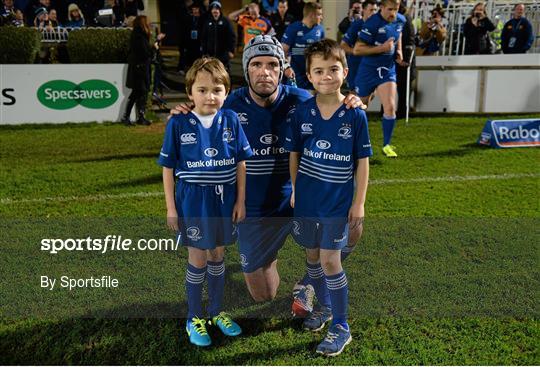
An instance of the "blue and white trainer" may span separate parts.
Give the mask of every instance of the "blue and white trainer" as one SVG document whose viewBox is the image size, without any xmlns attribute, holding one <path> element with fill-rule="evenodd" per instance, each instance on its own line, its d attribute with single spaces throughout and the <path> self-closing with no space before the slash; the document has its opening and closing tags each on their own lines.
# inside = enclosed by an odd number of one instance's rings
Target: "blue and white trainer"
<svg viewBox="0 0 540 367">
<path fill-rule="evenodd" d="M 330 308 L 320 305 L 318 309 L 314 311 L 305 318 L 303 322 L 303 328 L 306 330 L 314 331 L 314 332 L 322 330 L 328 322 L 332 321 L 332 313 Z"/>
<path fill-rule="evenodd" d="M 337 324 L 330 327 L 325 338 L 318 346 L 316 350 L 317 353 L 322 354 L 326 356 L 336 356 L 342 353 L 346 345 L 348 345 L 352 340 L 352 336 L 349 330 L 345 329 L 342 325 Z"/>
<path fill-rule="evenodd" d="M 292 315 L 295 317 L 303 318 L 313 311 L 313 303 L 315 292 L 312 285 L 303 286 L 297 284 L 293 290 L 293 301 L 291 309 L 292 311 Z"/>
<path fill-rule="evenodd" d="M 195 345 L 203 347 L 211 345 L 211 340 L 209 336 L 205 325 L 206 321 L 197 317 L 193 317 L 192 319 L 188 319 L 186 326 L 186 331 L 189 337 L 190 342 Z"/>
<path fill-rule="evenodd" d="M 242 330 L 236 322 L 232 320 L 231 316 L 224 312 L 222 312 L 216 316 L 212 318 L 212 323 L 217 326 L 221 330 L 224 335 L 231 336 L 237 336 L 241 334 Z"/>
</svg>

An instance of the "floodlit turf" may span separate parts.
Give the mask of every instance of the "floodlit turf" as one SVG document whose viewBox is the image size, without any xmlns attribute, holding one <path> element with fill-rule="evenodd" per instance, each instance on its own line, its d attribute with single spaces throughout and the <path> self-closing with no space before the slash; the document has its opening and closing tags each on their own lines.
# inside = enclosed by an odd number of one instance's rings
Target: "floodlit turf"
<svg viewBox="0 0 540 367">
<path fill-rule="evenodd" d="M 370 130 L 375 152 L 371 162 L 364 238 L 344 265 L 349 278 L 351 326 L 354 340 L 341 356 L 330 360 L 315 355 L 314 350 L 323 335 L 302 331 L 299 322 L 288 317 L 290 291 L 296 279 L 303 274 L 302 250 L 290 239 L 279 254 L 279 267 L 282 283 L 275 301 L 261 304 L 252 303 L 244 285 L 235 247 L 227 250 L 226 308 L 239 320 L 246 333 L 238 338 L 226 338 L 211 330 L 215 345 L 203 351 L 190 345 L 183 331 L 186 302 L 183 290 L 186 251 L 140 251 L 97 253 L 84 251 L 50 254 L 39 249 L 42 238 L 81 238 L 120 234 L 128 238 L 171 238 L 171 234 L 164 228 L 165 216 L 160 167 L 154 163 L 161 145 L 164 124 L 132 128 L 114 124 L 0 127 L 0 301 L 0 364 L 347 364 L 539 364 L 540 318 L 539 306 L 539 205 L 540 151 L 534 148 L 497 150 L 475 145 L 486 118 L 477 117 L 439 117 L 435 118 L 413 118 L 407 127 L 400 121 L 394 139 L 399 157 L 394 160 L 385 159 L 380 151 L 382 138 L 378 118 L 372 118 Z M 39 287 L 40 275 L 86 277 L 106 274 L 119 278 L 119 289 L 44 290 Z"/>
</svg>

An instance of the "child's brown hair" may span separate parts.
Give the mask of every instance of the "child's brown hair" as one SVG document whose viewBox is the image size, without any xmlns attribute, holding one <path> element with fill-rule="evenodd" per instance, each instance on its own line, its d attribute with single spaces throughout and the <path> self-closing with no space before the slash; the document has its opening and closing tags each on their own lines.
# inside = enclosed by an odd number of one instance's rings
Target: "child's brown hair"
<svg viewBox="0 0 540 367">
<path fill-rule="evenodd" d="M 188 71 L 186 75 L 185 80 L 186 91 L 188 95 L 191 95 L 192 87 L 195 82 L 198 73 L 202 71 L 208 72 L 213 78 L 215 84 L 224 84 L 227 95 L 229 93 L 231 86 L 230 77 L 226 69 L 220 60 L 216 58 L 210 57 L 203 57 L 198 59 L 197 59 Z"/>
<path fill-rule="evenodd" d="M 309 74 L 310 70 L 313 56 L 322 56 L 326 60 L 333 58 L 341 63 L 344 69 L 347 68 L 347 64 L 345 52 L 335 40 L 329 39 L 324 39 L 312 44 L 307 47 L 304 53 L 306 60 L 306 69 Z"/>
</svg>

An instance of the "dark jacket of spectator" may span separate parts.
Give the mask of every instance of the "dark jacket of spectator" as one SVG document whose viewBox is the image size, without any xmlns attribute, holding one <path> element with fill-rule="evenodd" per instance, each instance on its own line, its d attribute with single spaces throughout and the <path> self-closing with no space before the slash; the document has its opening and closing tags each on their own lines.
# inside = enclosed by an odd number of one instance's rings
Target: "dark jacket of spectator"
<svg viewBox="0 0 540 367">
<path fill-rule="evenodd" d="M 128 69 L 126 81 L 126 86 L 132 90 L 127 103 L 125 112 L 122 121 L 128 125 L 132 124 L 129 117 L 133 106 L 137 106 L 138 123 L 146 125 L 151 123 L 144 117 L 146 106 L 147 95 L 150 88 L 150 67 L 153 54 L 153 48 L 150 42 L 150 31 L 147 16 L 137 16 L 133 23 L 133 30 L 130 37 L 130 46 L 128 56 Z"/>
<path fill-rule="evenodd" d="M 230 60 L 229 53 L 234 54 L 236 41 L 236 37 L 231 24 L 222 14 L 216 19 L 211 15 L 207 17 L 202 29 L 201 41 L 202 49 L 202 54 L 212 56 L 218 58 L 228 69 Z"/>
<path fill-rule="evenodd" d="M 406 8 L 400 9 L 400 13 L 405 16 L 406 20 L 402 33 L 402 49 L 403 61 L 408 63 L 411 58 L 413 50 L 415 49 L 415 33 L 411 17 L 406 12 Z M 406 84 L 407 76 L 407 66 L 402 66 L 396 63 L 397 83 L 397 90 L 398 96 L 397 113 L 396 111 L 397 118 L 405 118 L 407 106 L 406 104 L 407 82 Z M 416 58 L 414 55 L 410 67 L 410 75 L 409 94 L 411 89 L 412 83 L 416 78 Z"/>
<path fill-rule="evenodd" d="M 125 16 L 128 17 L 133 16 L 137 16 L 140 9 L 140 11 L 144 10 L 144 4 L 142 0 L 125 0 L 124 6 Z"/>
<path fill-rule="evenodd" d="M 282 18 L 278 11 L 277 13 L 273 14 L 269 19 L 276 33 L 276 38 L 280 41 L 282 37 L 285 32 L 286 28 L 292 23 L 296 20 L 295 19 L 289 12 L 284 13 L 286 14 Z"/>
<path fill-rule="evenodd" d="M 484 54 L 488 54 L 492 53 L 491 38 L 490 40 L 489 32 L 495 31 L 495 26 L 487 16 L 485 11 L 485 7 L 483 3 L 477 3 L 470 16 L 466 21 L 464 25 L 465 49 L 465 55 Z"/>
<path fill-rule="evenodd" d="M 518 19 L 512 17 L 504 26 L 501 36 L 501 46 L 503 53 L 508 54 L 526 53 L 531 47 L 534 41 L 534 37 L 531 23 L 526 18 L 522 17 Z"/>
<path fill-rule="evenodd" d="M 128 70 L 126 84 L 128 88 L 140 90 L 149 90 L 150 84 L 150 77 L 149 73 L 152 56 L 152 48 L 150 44 L 148 36 L 142 29 L 137 27 L 133 29 L 130 39 L 130 45 L 128 57 Z"/>
<path fill-rule="evenodd" d="M 341 34 L 345 35 L 351 24 L 356 20 L 362 19 L 362 10 L 360 2 L 354 2 L 351 7 L 348 11 L 348 15 L 339 23 L 338 28 Z"/>
</svg>

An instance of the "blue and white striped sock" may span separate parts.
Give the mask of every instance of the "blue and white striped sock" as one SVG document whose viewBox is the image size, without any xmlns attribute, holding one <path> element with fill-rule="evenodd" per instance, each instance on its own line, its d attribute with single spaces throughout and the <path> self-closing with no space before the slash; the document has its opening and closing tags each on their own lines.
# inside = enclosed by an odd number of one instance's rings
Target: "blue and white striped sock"
<svg viewBox="0 0 540 367">
<path fill-rule="evenodd" d="M 206 272 L 206 266 L 202 268 L 198 268 L 188 263 L 186 271 L 186 293 L 188 304 L 188 313 L 187 317 L 190 319 L 196 316 L 198 317 L 202 317 L 202 293 Z"/>
<path fill-rule="evenodd" d="M 348 284 L 346 275 L 343 270 L 339 273 L 334 275 L 327 275 L 326 280 L 331 301 L 333 318 L 332 325 L 340 324 L 348 329 L 347 321 L 348 313 Z"/>
<path fill-rule="evenodd" d="M 320 304 L 327 307 L 330 307 L 331 303 L 329 294 L 324 273 L 320 263 L 312 264 L 306 262 L 307 269 L 307 273 L 309 278 L 309 282 L 313 287 L 315 291 L 316 296 Z"/>
<path fill-rule="evenodd" d="M 224 261 L 222 260 L 218 262 L 207 261 L 207 272 L 208 294 L 208 313 L 210 317 L 217 316 L 222 310 L 223 299 L 225 279 L 225 268 Z"/>
</svg>

